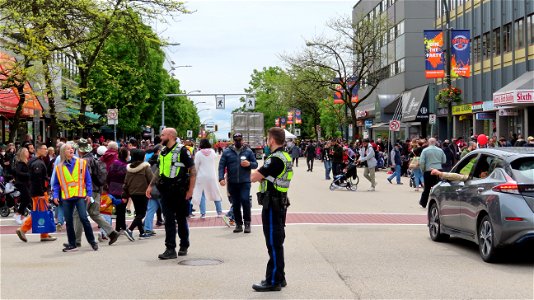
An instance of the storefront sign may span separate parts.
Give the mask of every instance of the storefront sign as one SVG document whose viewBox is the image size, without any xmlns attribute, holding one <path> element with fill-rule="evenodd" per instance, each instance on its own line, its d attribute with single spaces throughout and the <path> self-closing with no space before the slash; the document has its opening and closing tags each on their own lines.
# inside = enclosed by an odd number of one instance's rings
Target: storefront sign
<svg viewBox="0 0 534 300">
<path fill-rule="evenodd" d="M 481 102 L 476 102 L 472 104 L 472 111 L 473 113 L 478 112 L 484 111 L 483 110 L 483 106 L 484 102 L 480 101 Z"/>
<path fill-rule="evenodd" d="M 368 112 L 366 111 L 361 110 L 357 110 L 356 113 L 356 117 L 359 118 L 366 118 L 368 116 Z"/>
<path fill-rule="evenodd" d="M 437 116 L 441 117 L 446 116 L 448 116 L 448 108 L 444 107 L 442 107 L 437 109 Z"/>
<path fill-rule="evenodd" d="M 510 104 L 529 104 L 534 103 L 534 90 L 514 90 L 509 92 L 497 94 L 494 94 L 493 99 L 494 105 L 499 106 Z"/>
<path fill-rule="evenodd" d="M 499 116 L 518 116 L 518 111 L 514 109 L 500 109 L 498 112 Z"/>
<path fill-rule="evenodd" d="M 452 115 L 456 115 L 471 114 L 472 112 L 472 104 L 462 104 L 464 105 L 460 105 L 454 106 L 452 108 Z"/>
<path fill-rule="evenodd" d="M 366 119 L 364 123 L 365 124 L 365 128 L 368 129 L 372 127 L 373 123 L 373 119 Z"/>
<path fill-rule="evenodd" d="M 483 104 L 483 111 L 494 111 L 495 109 L 494 102 L 492 101 L 484 101 Z"/>
<path fill-rule="evenodd" d="M 477 113 L 476 116 L 476 120 L 495 120 L 496 118 L 496 113 L 492 112 L 487 112 L 489 113 Z"/>
</svg>

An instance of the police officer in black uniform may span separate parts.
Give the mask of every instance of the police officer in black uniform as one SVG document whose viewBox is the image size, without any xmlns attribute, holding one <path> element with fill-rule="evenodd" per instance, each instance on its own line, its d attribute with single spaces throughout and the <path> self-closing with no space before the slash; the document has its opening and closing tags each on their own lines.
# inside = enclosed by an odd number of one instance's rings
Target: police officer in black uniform
<svg viewBox="0 0 534 300">
<path fill-rule="evenodd" d="M 176 247 L 176 224 L 178 224 L 178 233 L 180 240 L 178 255 L 183 256 L 187 255 L 189 244 L 189 230 L 187 220 L 187 216 L 189 215 L 190 203 L 196 178 L 196 173 L 193 160 L 190 152 L 185 146 L 177 144 L 177 131 L 173 128 L 166 128 L 162 131 L 161 138 L 161 142 L 164 147 L 161 152 L 158 158 L 159 170 L 153 179 L 161 195 L 162 212 L 165 218 L 165 231 L 166 235 L 165 242 L 166 249 L 164 253 L 160 254 L 158 258 L 163 260 L 177 258 Z M 152 185 L 150 184 L 146 192 L 146 197 L 151 198 Z"/>
<path fill-rule="evenodd" d="M 273 291 L 280 291 L 282 287 L 286 286 L 284 267 L 285 267 L 283 245 L 285 237 L 285 227 L 286 213 L 289 202 L 287 194 L 293 174 L 290 155 L 282 149 L 285 139 L 285 131 L 280 128 L 274 127 L 269 129 L 267 143 L 272 153 L 266 160 L 263 167 L 251 174 L 251 182 L 257 182 L 261 181 L 260 191 L 258 194 L 258 203 L 263 206 L 262 215 L 263 230 L 269 255 L 265 278 L 262 282 L 251 287 L 258 292 Z"/>
</svg>

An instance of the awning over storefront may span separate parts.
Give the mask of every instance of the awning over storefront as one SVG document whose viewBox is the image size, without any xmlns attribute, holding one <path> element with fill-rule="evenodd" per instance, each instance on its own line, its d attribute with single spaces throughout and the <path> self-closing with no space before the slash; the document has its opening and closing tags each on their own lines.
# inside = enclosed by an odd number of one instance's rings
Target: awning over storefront
<svg viewBox="0 0 534 300">
<path fill-rule="evenodd" d="M 513 105 L 530 104 L 534 104 L 534 71 L 530 71 L 525 73 L 500 89 L 493 94 L 493 101 L 495 106 Z"/>
<path fill-rule="evenodd" d="M 25 97 L 25 102 L 23 103 L 21 117 L 34 117 L 34 115 L 42 116 L 42 107 L 34 92 L 30 83 L 25 81 L 23 90 Z M 0 113 L 9 116 L 13 116 L 15 113 L 20 100 L 20 96 L 16 88 L 7 88 L 5 89 L 0 89 Z M 15 58 L 5 53 L 0 52 L 0 81 L 5 81 L 10 76 L 16 62 Z"/>
<path fill-rule="evenodd" d="M 401 98 L 402 94 L 379 94 L 378 96 L 378 100 L 379 100 L 377 104 L 383 109 L 382 113 L 387 114 L 394 114 L 399 101 Z"/>
<path fill-rule="evenodd" d="M 4 114 L 12 117 L 15 113 L 20 99 L 19 94 L 15 88 L 9 88 L 0 90 L 0 114 Z M 37 112 L 37 115 L 41 116 L 42 108 L 40 103 L 35 95 L 32 90 L 30 85 L 27 82 L 24 89 L 24 93 L 26 98 L 22 108 L 21 116 L 26 117 L 33 117 Z"/>
<path fill-rule="evenodd" d="M 420 87 L 404 92 L 402 96 L 402 122 L 410 122 L 417 121 L 428 120 L 429 116 L 428 102 L 428 98 L 427 94 L 428 86 L 426 85 L 421 87 Z"/>
</svg>

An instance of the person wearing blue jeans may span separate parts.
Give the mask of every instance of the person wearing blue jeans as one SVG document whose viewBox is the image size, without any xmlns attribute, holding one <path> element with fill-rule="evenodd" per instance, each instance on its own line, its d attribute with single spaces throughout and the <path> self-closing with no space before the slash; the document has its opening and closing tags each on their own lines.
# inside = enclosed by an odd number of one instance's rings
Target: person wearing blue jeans
<svg viewBox="0 0 534 300">
<path fill-rule="evenodd" d="M 96 245 L 96 243 L 91 224 L 88 218 L 87 210 L 87 206 L 86 199 L 82 198 L 75 199 L 70 199 L 63 202 L 63 207 L 65 214 L 65 218 L 67 226 L 67 233 L 69 245 L 76 248 L 76 237 L 73 222 L 73 218 L 74 208 L 76 208 L 82 224 L 87 241 L 92 245 Z M 98 247 L 94 250 L 98 249 Z"/>
<path fill-rule="evenodd" d="M 61 231 L 62 229 L 62 227 L 65 222 L 63 206 L 63 201 L 60 200 L 58 205 L 56 206 L 55 207 L 55 212 L 57 221 L 56 226 L 56 231 Z"/>
<path fill-rule="evenodd" d="M 145 232 L 149 233 L 152 235 L 156 234 L 153 230 L 154 223 L 153 225 L 154 216 L 159 207 L 160 209 L 161 207 L 161 201 L 159 198 L 155 199 L 156 198 L 150 198 L 148 201 L 147 212 L 144 221 L 144 228 Z"/>
<path fill-rule="evenodd" d="M 332 156 L 330 152 L 331 143 L 329 142 L 328 142 L 322 151 L 322 157 L 321 157 L 324 163 L 325 171 L 325 178 L 326 180 L 330 180 L 330 173 L 332 169 Z"/>
<path fill-rule="evenodd" d="M 201 200 L 199 205 L 201 214 L 201 218 L 204 218 L 206 213 L 206 198 L 204 192 L 202 192 Z M 218 201 L 214 201 L 217 213 L 217 216 L 220 217 L 222 216 L 222 205 L 220 200 Z"/>
<path fill-rule="evenodd" d="M 399 144 L 395 144 L 394 148 L 391 152 L 390 154 L 391 162 L 394 163 L 395 170 L 393 174 L 390 175 L 387 179 L 389 183 L 392 183 L 392 179 L 396 177 L 396 180 L 397 184 L 401 185 L 402 184 L 401 179 L 401 166 L 402 164 L 400 152 L 400 146 Z"/>
<path fill-rule="evenodd" d="M 414 181 L 415 183 L 415 191 L 419 191 L 419 186 L 421 186 L 424 184 L 424 180 L 423 173 L 419 167 L 418 167 L 413 170 Z"/>
<path fill-rule="evenodd" d="M 247 233 L 251 233 L 251 209 L 250 192 L 251 182 L 250 178 L 251 170 L 259 167 L 255 155 L 251 149 L 243 144 L 242 134 L 236 132 L 233 136 L 234 145 L 227 147 L 220 158 L 218 171 L 219 183 L 223 186 L 228 185 L 228 191 L 232 198 L 232 209 L 234 214 L 236 226 L 233 232 L 236 233 L 242 232 Z M 227 178 L 225 180 L 225 170 L 227 174 Z M 241 207 L 243 207 L 243 215 L 241 212 Z M 265 163 L 269 161 L 268 159 Z M 245 228 L 243 229 L 243 224 Z"/>
</svg>

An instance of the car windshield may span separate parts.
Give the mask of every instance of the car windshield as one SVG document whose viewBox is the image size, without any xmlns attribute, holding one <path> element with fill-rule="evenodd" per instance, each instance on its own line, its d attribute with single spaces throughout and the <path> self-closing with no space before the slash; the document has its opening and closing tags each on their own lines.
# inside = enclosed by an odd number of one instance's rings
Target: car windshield
<svg viewBox="0 0 534 300">
<path fill-rule="evenodd" d="M 524 157 L 514 160 L 511 164 L 512 172 L 514 177 L 518 183 L 534 184 L 534 157 Z"/>
</svg>

